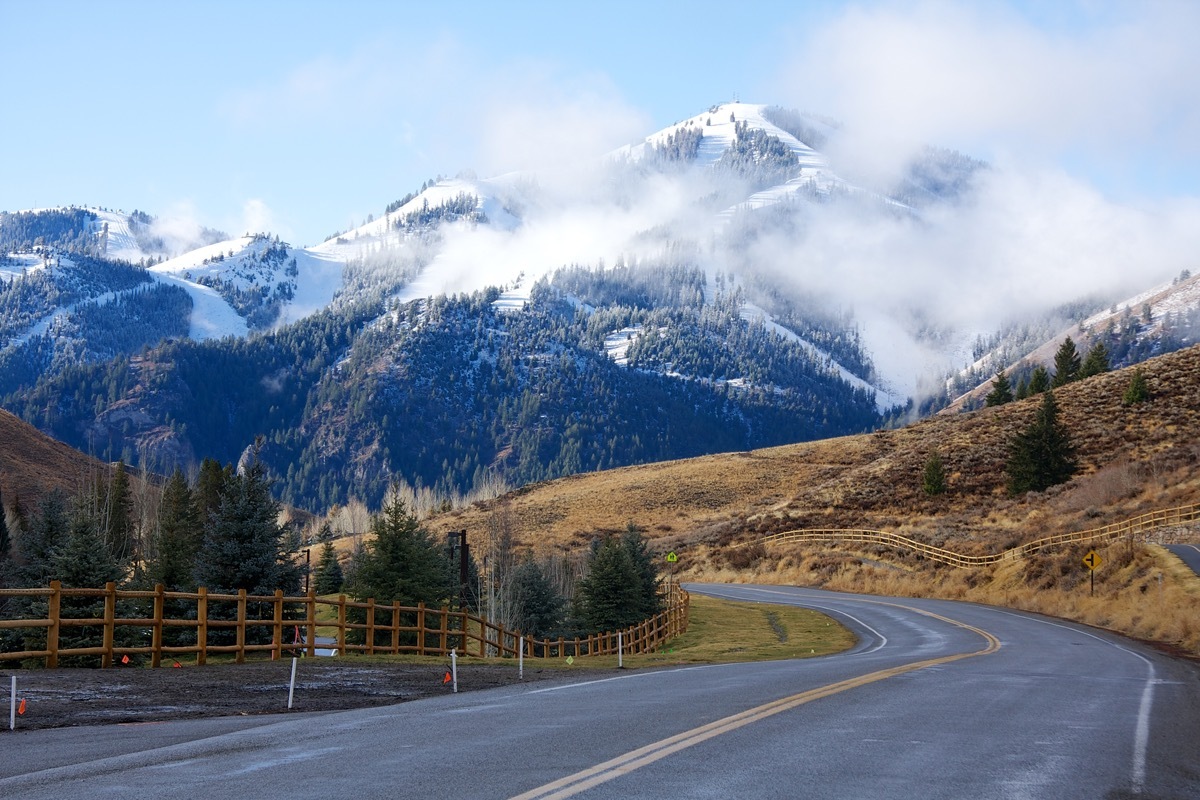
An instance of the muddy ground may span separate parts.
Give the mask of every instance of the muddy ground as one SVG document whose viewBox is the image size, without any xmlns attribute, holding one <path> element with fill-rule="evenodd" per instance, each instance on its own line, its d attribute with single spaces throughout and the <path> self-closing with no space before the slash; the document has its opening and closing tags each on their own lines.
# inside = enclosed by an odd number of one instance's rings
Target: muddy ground
<svg viewBox="0 0 1200 800">
<path fill-rule="evenodd" d="M 8 730 L 11 675 L 17 675 L 17 699 L 25 701 L 25 713 L 16 717 L 17 730 L 218 716 L 286 713 L 292 659 L 281 661 L 174 668 L 170 663 L 161 668 L 117 667 L 106 669 L 0 669 L 0 690 L 3 732 Z M 452 686 L 444 682 L 449 664 L 413 664 L 348 659 L 302 659 L 298 662 L 293 712 L 327 711 L 387 705 L 451 692 Z M 458 687 L 460 692 L 520 683 L 517 666 L 476 664 L 463 660 L 458 663 Z M 612 674 L 592 669 L 541 669 L 526 663 L 524 682 Z"/>
</svg>

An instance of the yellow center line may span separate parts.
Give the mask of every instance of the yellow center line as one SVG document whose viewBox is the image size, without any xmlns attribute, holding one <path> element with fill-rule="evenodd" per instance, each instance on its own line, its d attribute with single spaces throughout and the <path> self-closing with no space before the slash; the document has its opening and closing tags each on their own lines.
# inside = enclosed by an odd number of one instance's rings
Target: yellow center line
<svg viewBox="0 0 1200 800">
<path fill-rule="evenodd" d="M 816 700 L 903 674 L 972 657 L 997 652 L 1001 642 L 993 635 L 977 627 L 927 611 L 890 603 L 879 603 L 907 609 L 977 633 L 987 642 L 985 648 L 975 651 L 945 656 L 893 667 L 809 690 L 744 711 L 647 745 L 615 758 L 515 796 L 510 800 L 555 800 L 571 797 L 593 787 L 627 774 L 672 754 L 720 735 Z"/>
</svg>

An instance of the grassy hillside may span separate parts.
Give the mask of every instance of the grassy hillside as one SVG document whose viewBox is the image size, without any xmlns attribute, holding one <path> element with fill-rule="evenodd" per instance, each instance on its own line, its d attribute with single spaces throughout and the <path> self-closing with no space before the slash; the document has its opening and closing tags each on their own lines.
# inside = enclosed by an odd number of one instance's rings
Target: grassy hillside
<svg viewBox="0 0 1200 800">
<path fill-rule="evenodd" d="M 87 485 L 92 477 L 109 469 L 107 465 L 76 450 L 46 435 L 6 411 L 0 410 L 0 491 L 7 506 L 18 500 L 29 510 L 41 495 L 58 486 L 70 495 Z"/>
<path fill-rule="evenodd" d="M 775 581 L 853 590 L 964 597 L 1056 613 L 1170 643 L 1200 655 L 1200 582 L 1160 547 L 1114 544 L 1102 550 L 1107 567 L 1098 572 L 1096 600 L 1086 597 L 1087 573 L 1077 563 L 1085 551 L 1062 547 L 1017 566 L 972 570 L 938 567 L 881 547 L 868 552 L 833 545 L 784 550 L 740 546 L 773 532 L 798 528 L 865 528 L 892 531 L 965 553 L 990 553 L 1054 533 L 1091 529 L 1156 509 L 1200 502 L 1200 346 L 1142 363 L 1151 392 L 1150 401 L 1129 407 L 1121 402 L 1133 371 L 1115 371 L 1055 390 L 1061 416 L 1077 448 L 1079 471 L 1067 484 L 1011 498 L 1004 487 L 1008 438 L 1029 424 L 1041 402 L 1040 397 L 964 414 L 936 416 L 899 430 L 601 472 L 534 485 L 489 502 L 429 520 L 436 531 L 465 528 L 482 533 L 502 518 L 527 548 L 540 552 L 571 552 L 605 531 L 622 530 L 631 522 L 642 528 L 658 552 L 677 551 L 681 576 L 696 579 Z M 922 490 L 923 466 L 932 451 L 944 459 L 948 491 L 931 497 Z M 1175 607 L 1179 615 L 1157 613 L 1153 607 Z"/>
</svg>

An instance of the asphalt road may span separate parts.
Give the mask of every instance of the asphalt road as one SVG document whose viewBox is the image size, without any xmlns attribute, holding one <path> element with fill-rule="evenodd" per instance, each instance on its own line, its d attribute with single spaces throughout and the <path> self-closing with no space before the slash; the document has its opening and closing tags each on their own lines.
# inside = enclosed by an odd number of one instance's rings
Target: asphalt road
<svg viewBox="0 0 1200 800">
<path fill-rule="evenodd" d="M 1200 546 L 1192 544 L 1176 544 L 1172 545 L 1166 545 L 1167 549 L 1184 561 L 1195 572 L 1200 576 Z"/>
<path fill-rule="evenodd" d="M 815 607 L 841 620 L 859 634 L 859 645 L 845 654 L 806 660 L 615 673 L 609 680 L 502 688 L 341 713 L 0 733 L 0 798 L 258 797 L 453 798 L 974 798 L 1200 798 L 1200 667 L 1091 629 L 997 609 L 942 601 L 869 598 L 782 587 L 696 586 L 690 589 L 722 596 Z"/>
</svg>

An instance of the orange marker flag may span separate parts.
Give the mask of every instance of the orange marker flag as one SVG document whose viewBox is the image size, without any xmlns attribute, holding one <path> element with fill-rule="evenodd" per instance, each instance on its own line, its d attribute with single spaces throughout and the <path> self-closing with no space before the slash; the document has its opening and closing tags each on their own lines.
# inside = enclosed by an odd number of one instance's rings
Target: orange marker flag
<svg viewBox="0 0 1200 800">
<path fill-rule="evenodd" d="M 444 676 L 443 683 L 444 684 L 450 683 L 452 681 L 452 677 L 451 672 L 447 671 Z"/>
<path fill-rule="evenodd" d="M 26 710 L 26 699 L 21 699 L 19 703 L 17 711 L 18 715 L 24 715 Z"/>
<path fill-rule="evenodd" d="M 128 655 L 124 655 L 121 660 L 122 665 L 123 664 L 128 664 L 130 660 Z"/>
<path fill-rule="evenodd" d="M 181 668 L 181 664 L 179 661 L 175 661 L 173 664 L 174 669 L 175 668 Z"/>
</svg>

